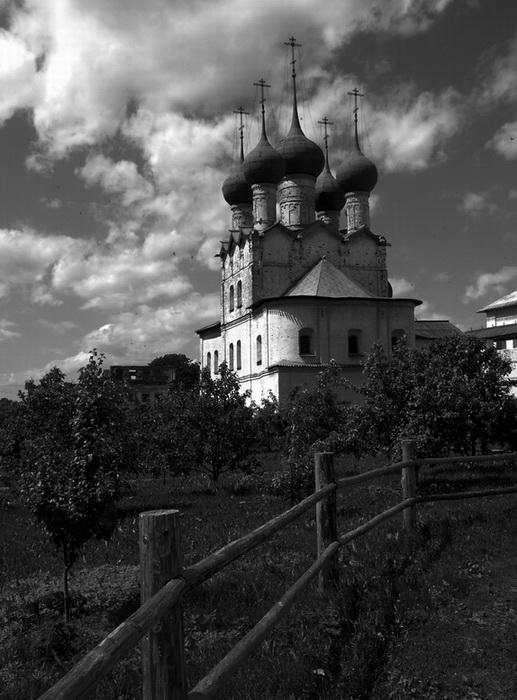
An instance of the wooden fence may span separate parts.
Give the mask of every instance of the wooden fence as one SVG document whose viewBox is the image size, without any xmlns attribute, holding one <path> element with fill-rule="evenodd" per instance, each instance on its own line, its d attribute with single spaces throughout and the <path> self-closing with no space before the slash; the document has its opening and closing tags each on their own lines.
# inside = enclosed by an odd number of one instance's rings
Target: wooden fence
<svg viewBox="0 0 517 700">
<path fill-rule="evenodd" d="M 416 510 L 419 503 L 454 499 L 483 497 L 517 492 L 516 487 L 423 496 L 417 494 L 417 471 L 420 466 L 517 460 L 517 453 L 466 457 L 415 459 L 415 442 L 408 440 L 403 444 L 403 462 L 335 481 L 333 454 L 320 452 L 315 458 L 316 491 L 287 511 L 186 569 L 182 568 L 179 540 L 179 511 L 171 510 L 152 511 L 140 514 L 141 607 L 107 637 L 38 700 L 78 700 L 88 698 L 99 683 L 130 650 L 143 638 L 143 700 L 207 700 L 217 693 L 286 614 L 311 581 L 318 575 L 320 592 L 327 594 L 337 585 L 339 578 L 335 555 L 340 548 L 402 511 L 404 531 L 411 533 L 416 525 Z M 188 692 L 186 681 L 182 613 L 182 598 L 184 594 L 262 543 L 316 505 L 317 559 L 265 615 L 208 674 Z M 338 536 L 336 517 L 336 493 L 338 489 L 355 485 L 398 472 L 402 473 L 402 501 L 353 530 Z"/>
</svg>

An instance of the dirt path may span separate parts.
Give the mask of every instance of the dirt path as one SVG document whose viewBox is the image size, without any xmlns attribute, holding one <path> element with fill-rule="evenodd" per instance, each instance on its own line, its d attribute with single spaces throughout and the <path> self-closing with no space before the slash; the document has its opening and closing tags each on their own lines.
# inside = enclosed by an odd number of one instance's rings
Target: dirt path
<svg viewBox="0 0 517 700">
<path fill-rule="evenodd" d="M 445 604 L 438 605 L 422 623 L 410 626 L 390 651 L 384 674 L 371 697 L 376 700 L 404 700 L 409 697 L 425 700 L 517 700 L 517 547 L 517 523 L 505 517 L 502 510 L 500 528 L 495 524 L 477 523 L 464 542 L 455 544 L 442 558 L 440 567 Z"/>
</svg>

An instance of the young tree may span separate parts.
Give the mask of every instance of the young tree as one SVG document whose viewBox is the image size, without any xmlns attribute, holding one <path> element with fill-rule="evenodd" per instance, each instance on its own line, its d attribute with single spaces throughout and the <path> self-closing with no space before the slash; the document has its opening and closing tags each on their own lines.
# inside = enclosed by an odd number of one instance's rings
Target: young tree
<svg viewBox="0 0 517 700">
<path fill-rule="evenodd" d="M 192 416 L 193 436 L 197 465 L 209 474 L 216 483 L 223 472 L 236 469 L 248 459 L 254 441 L 253 426 L 253 408 L 248 404 L 250 392 L 241 393 L 239 381 L 235 373 L 229 370 L 223 362 L 216 377 L 211 376 L 207 368 L 202 371 L 199 390 L 195 402 L 192 407 Z"/>
<path fill-rule="evenodd" d="M 287 467 L 277 480 L 278 490 L 293 503 L 301 497 L 313 491 L 314 487 L 313 454 L 314 450 L 335 449 L 337 444 L 334 439 L 343 429 L 349 404 L 339 400 L 336 391 L 336 387 L 347 384 L 339 368 L 336 364 L 332 363 L 319 374 L 316 387 L 312 389 L 299 387 L 294 390 L 283 413 L 286 426 L 283 454 Z"/>
<path fill-rule="evenodd" d="M 23 490 L 28 506 L 61 554 L 64 566 L 63 587 L 65 620 L 69 620 L 69 573 L 78 556 L 81 547 L 92 537 L 108 539 L 115 525 L 114 506 L 118 499 L 121 480 L 121 470 L 130 451 L 128 435 L 124 433 L 124 396 L 120 389 L 102 369 L 103 357 L 93 350 L 87 365 L 81 369 L 77 384 L 67 383 L 62 373 L 55 367 L 37 384 L 32 381 L 27 383 L 25 391 L 20 393 L 22 413 L 27 436 L 22 448 Z"/>
</svg>

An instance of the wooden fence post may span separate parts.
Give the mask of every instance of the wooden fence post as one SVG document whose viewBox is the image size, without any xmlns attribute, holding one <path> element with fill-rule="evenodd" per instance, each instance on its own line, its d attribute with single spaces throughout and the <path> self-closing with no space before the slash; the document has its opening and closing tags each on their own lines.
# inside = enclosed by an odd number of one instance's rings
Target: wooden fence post
<svg viewBox="0 0 517 700">
<path fill-rule="evenodd" d="M 336 490 L 316 504 L 317 549 L 318 557 L 333 542 L 337 540 L 337 529 Z M 331 483 L 335 483 L 334 458 L 334 453 L 315 453 L 315 487 L 317 491 Z M 336 589 L 339 581 L 339 573 L 335 556 L 332 557 L 319 574 L 318 586 L 320 592 L 327 595 L 331 589 Z"/>
<path fill-rule="evenodd" d="M 416 487 L 417 483 L 416 476 L 416 467 L 412 465 L 403 468 L 401 478 L 403 500 L 416 496 Z M 402 514 L 404 528 L 407 534 L 413 534 L 416 528 L 416 505 L 412 505 L 404 510 Z M 416 453 L 416 440 L 404 440 L 402 443 L 402 461 L 414 460 Z"/>
<path fill-rule="evenodd" d="M 185 700 L 187 696 L 187 687 L 185 665 L 182 606 L 180 600 L 142 640 L 143 674 L 143 700 Z M 182 565 L 180 543 L 179 510 L 156 510 L 142 513 L 139 515 L 141 604 L 145 602 L 156 593 L 171 579 L 181 573 Z"/>
</svg>

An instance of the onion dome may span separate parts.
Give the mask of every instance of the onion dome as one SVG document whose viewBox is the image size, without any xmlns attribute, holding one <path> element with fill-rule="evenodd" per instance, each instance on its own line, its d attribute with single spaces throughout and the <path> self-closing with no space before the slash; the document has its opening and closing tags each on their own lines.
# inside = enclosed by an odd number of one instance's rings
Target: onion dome
<svg viewBox="0 0 517 700">
<path fill-rule="evenodd" d="M 375 164 L 364 155 L 356 142 L 356 147 L 338 169 L 336 174 L 337 182 L 344 193 L 361 191 L 364 192 L 371 192 L 374 188 L 378 179 L 378 172 Z"/>
<path fill-rule="evenodd" d="M 267 138 L 265 127 L 265 120 L 263 114 L 262 123 L 262 133 L 258 144 L 245 158 L 243 164 L 243 173 L 247 182 L 251 184 L 267 183 L 276 185 L 282 179 L 285 169 L 284 161 L 279 152 L 272 147 Z"/>
<path fill-rule="evenodd" d="M 249 183 L 246 179 L 243 170 L 242 161 L 235 170 L 228 175 L 223 184 L 222 189 L 223 197 L 229 205 L 246 204 L 252 204 L 253 201 L 251 188 Z"/>
<path fill-rule="evenodd" d="M 345 195 L 330 170 L 328 162 L 328 158 L 325 158 L 325 166 L 322 172 L 316 180 L 315 191 L 315 207 L 316 211 L 341 211 L 345 203 Z"/>
<path fill-rule="evenodd" d="M 301 128 L 297 111 L 296 92 L 295 93 L 293 107 L 293 114 L 290 129 L 287 135 L 280 143 L 277 148 L 278 152 L 283 156 L 285 163 L 285 174 L 307 174 L 316 177 L 321 173 L 324 166 L 325 159 L 321 148 L 315 143 L 306 137 Z"/>
</svg>

